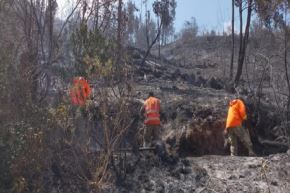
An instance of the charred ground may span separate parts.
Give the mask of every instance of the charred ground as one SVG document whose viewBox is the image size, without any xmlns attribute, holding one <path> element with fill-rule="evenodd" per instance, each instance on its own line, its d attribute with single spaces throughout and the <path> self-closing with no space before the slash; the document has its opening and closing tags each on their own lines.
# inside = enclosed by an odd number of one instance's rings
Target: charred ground
<svg viewBox="0 0 290 193">
<path fill-rule="evenodd" d="M 289 147 L 289 139 L 285 133 L 287 127 L 274 103 L 269 101 L 268 96 L 258 97 L 247 91 L 242 95 L 246 101 L 249 116 L 247 124 L 257 157 L 248 157 L 246 152 L 241 145 L 240 152 L 241 157 L 230 157 L 228 147 L 224 148 L 224 139 L 223 132 L 227 110 L 228 98 L 233 98 L 237 95 L 228 91 L 226 78 L 216 78 L 215 74 L 203 76 L 199 71 L 163 60 L 159 60 L 152 56 L 146 61 L 144 65 L 140 65 L 142 52 L 134 49 L 132 66 L 134 70 L 134 78 L 135 98 L 145 99 L 148 92 L 153 90 L 156 96 L 162 100 L 162 111 L 161 116 L 163 128 L 162 137 L 166 143 L 169 153 L 175 158 L 175 162 L 163 162 L 151 153 L 142 153 L 141 160 L 128 174 L 126 180 L 114 189 L 107 189 L 116 192 L 288 192 L 290 189 L 288 169 L 289 169 L 289 154 L 286 153 Z M 209 68 L 213 72 L 215 67 L 204 67 Z"/>
</svg>

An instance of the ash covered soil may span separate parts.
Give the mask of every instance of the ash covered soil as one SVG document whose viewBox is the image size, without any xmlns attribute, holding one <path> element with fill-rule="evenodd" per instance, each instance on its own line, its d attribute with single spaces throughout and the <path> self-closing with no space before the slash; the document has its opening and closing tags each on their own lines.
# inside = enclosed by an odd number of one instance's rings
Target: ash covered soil
<svg viewBox="0 0 290 193">
<path fill-rule="evenodd" d="M 162 138 L 173 161 L 163 161 L 152 152 L 141 152 L 141 159 L 137 162 L 128 157 L 129 163 L 126 170 L 126 179 L 114 185 L 110 184 L 104 188 L 104 192 L 144 192 L 161 193 L 214 192 L 230 192 L 234 193 L 243 192 L 267 192 L 290 193 L 290 159 L 289 138 L 281 138 L 281 131 L 283 127 L 279 119 L 279 114 L 275 113 L 273 105 L 262 100 L 259 107 L 259 114 L 255 109 L 253 100 L 246 96 L 250 113 L 248 125 L 257 157 L 248 157 L 247 152 L 240 146 L 240 156 L 234 157 L 229 156 L 229 149 L 224 147 L 223 131 L 227 112 L 227 102 L 224 98 L 235 96 L 225 91 L 225 81 L 216 77 L 206 78 L 200 72 L 165 62 L 157 62 L 155 58 L 148 59 L 144 65 L 139 65 L 142 58 L 136 50 L 133 55 L 134 85 L 134 98 L 145 99 L 148 92 L 153 91 L 162 102 Z M 138 126 L 143 124 L 141 118 Z"/>
<path fill-rule="evenodd" d="M 113 187 L 110 184 L 105 192 L 133 192 L 171 193 L 204 192 L 213 193 L 217 192 L 246 193 L 244 192 L 254 193 L 258 192 L 260 193 L 269 192 L 286 193 L 290 192 L 290 180 L 289 176 L 290 162 L 290 151 L 289 154 L 277 154 L 264 157 L 235 157 L 215 155 L 209 155 L 198 157 L 189 157 L 180 159 L 177 163 L 172 165 L 163 163 L 154 156 L 144 157 L 133 170 L 128 172 L 126 180 L 122 183 Z"/>
<path fill-rule="evenodd" d="M 205 169 L 208 176 L 205 186 L 201 188 L 203 190 L 198 192 L 267 192 L 287 193 L 290 192 L 290 176 L 289 172 L 290 166 L 290 154 L 276 154 L 264 157 L 244 157 L 236 156 L 238 157 L 222 156 L 208 156 L 188 158 L 192 164 L 195 164 Z"/>
</svg>

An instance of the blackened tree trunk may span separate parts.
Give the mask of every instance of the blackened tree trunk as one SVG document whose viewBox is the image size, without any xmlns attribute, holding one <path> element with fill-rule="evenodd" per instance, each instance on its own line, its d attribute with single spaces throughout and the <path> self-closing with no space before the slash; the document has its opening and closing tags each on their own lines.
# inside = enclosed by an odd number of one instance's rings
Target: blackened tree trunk
<svg viewBox="0 0 290 193">
<path fill-rule="evenodd" d="M 236 86 L 238 85 L 240 78 L 242 74 L 243 65 L 245 57 L 246 50 L 248 42 L 250 25 L 251 20 L 252 8 L 253 0 L 248 0 L 247 17 L 247 21 L 244 35 L 243 37 L 242 22 L 242 2 L 241 0 L 239 5 L 240 23 L 240 48 L 239 52 L 238 65 L 237 72 L 235 77 L 235 81 L 234 81 Z"/>
<path fill-rule="evenodd" d="M 95 20 L 95 30 L 98 30 L 99 28 L 99 16 L 100 4 L 99 0 L 95 0 L 97 1 L 94 3 L 96 3 L 96 7 Z"/>
<path fill-rule="evenodd" d="M 53 6 L 55 2 L 53 1 L 55 0 L 49 0 L 48 4 L 49 14 L 49 41 L 48 39 L 49 43 L 49 49 L 48 64 L 50 65 L 52 61 L 52 55 L 53 53 L 52 54 L 53 48 L 53 24 L 54 20 L 53 15 L 54 17 L 53 10 L 54 12 Z"/>
<path fill-rule="evenodd" d="M 121 41 L 122 33 L 122 0 L 119 0 L 118 3 L 118 26 L 117 33 L 117 37 L 118 51 L 120 51 L 122 47 L 122 39 Z M 120 55 L 119 53 L 118 55 Z"/>
<path fill-rule="evenodd" d="M 141 61 L 141 65 L 145 65 L 144 64 L 146 60 L 146 59 L 150 53 L 151 50 L 153 46 L 157 41 L 160 36 L 161 32 L 162 24 L 163 26 L 162 22 L 162 20 L 158 27 L 158 31 L 155 37 L 147 49 L 147 50 L 144 57 L 143 58 L 142 63 Z"/>
<path fill-rule="evenodd" d="M 150 16 L 150 12 L 148 11 L 146 11 L 146 37 L 147 49 L 149 48 L 150 44 L 150 38 L 149 35 L 150 37 L 149 30 L 149 26 Z M 147 10 L 147 4 L 146 6 L 146 10 Z"/>
<path fill-rule="evenodd" d="M 233 77 L 233 67 L 234 53 L 235 39 L 234 28 L 235 30 L 234 25 L 234 14 L 235 0 L 232 0 L 232 45 L 231 56 L 230 71 L 230 79 L 234 78 Z"/>
<path fill-rule="evenodd" d="M 122 64 L 121 66 L 122 60 L 123 51 L 122 42 L 122 21 L 123 23 L 122 14 L 122 4 L 123 4 L 122 0 L 119 0 L 118 3 L 118 16 L 117 37 L 117 45 L 116 56 L 117 54 L 116 65 L 117 77 L 118 81 L 120 81 L 122 76 L 121 77 L 121 72 L 120 72 L 122 68 Z"/>
<path fill-rule="evenodd" d="M 160 36 L 159 34 L 158 41 L 158 57 L 159 59 L 161 54 L 160 53 L 161 48 L 160 41 Z M 157 18 L 157 24 L 159 27 L 159 18 Z M 160 33 L 164 30 L 160 29 Z"/>
<path fill-rule="evenodd" d="M 288 89 L 288 101 L 287 103 L 286 118 L 288 122 L 289 115 L 290 99 L 290 84 L 288 72 L 288 63 L 287 59 L 288 53 L 287 55 L 288 49 L 288 34 L 287 17 L 287 4 L 285 1 L 284 19 L 285 17 L 284 26 L 284 63 L 285 71 L 286 81 Z"/>
</svg>

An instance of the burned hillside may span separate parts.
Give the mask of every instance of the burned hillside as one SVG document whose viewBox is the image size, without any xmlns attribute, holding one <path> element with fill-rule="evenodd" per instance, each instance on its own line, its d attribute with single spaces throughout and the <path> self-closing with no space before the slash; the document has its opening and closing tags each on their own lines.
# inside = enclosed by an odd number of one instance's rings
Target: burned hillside
<svg viewBox="0 0 290 193">
<path fill-rule="evenodd" d="M 168 141 L 177 143 L 180 139 L 176 139 L 177 136 L 172 136 L 175 130 L 185 141 L 180 142 L 193 153 L 194 151 L 197 155 L 208 154 L 221 154 L 225 153 L 223 147 L 223 139 L 222 132 L 225 126 L 225 121 L 227 110 L 227 100 L 224 98 L 234 98 L 236 94 L 232 94 L 226 90 L 227 85 L 226 80 L 213 77 L 207 79 L 194 70 L 190 71 L 184 68 L 168 63 L 164 60 L 160 64 L 152 57 L 142 66 L 138 65 L 138 58 L 134 60 L 135 75 L 136 97 L 142 96 L 142 99 L 146 98 L 146 94 L 151 90 L 155 91 L 157 96 L 161 98 L 163 106 L 163 111 L 161 115 L 164 127 L 169 137 Z M 248 91 L 248 95 L 243 95 L 247 101 L 247 105 L 250 117 L 247 124 L 250 129 L 252 137 L 261 155 L 270 153 L 286 151 L 288 140 L 286 136 L 283 137 L 278 134 L 288 130 L 283 129 L 285 123 L 279 114 L 279 109 L 275 108 L 275 103 L 267 101 L 267 95 L 262 98 L 257 98 Z M 203 141 L 208 141 L 210 147 L 204 147 Z M 190 147 L 186 147 L 186 143 L 197 149 L 196 152 Z M 189 77 L 199 77 L 196 79 L 186 79 Z M 135 59 L 138 52 L 135 49 Z M 203 85 L 198 81 L 203 80 Z M 277 150 L 271 150 L 270 146 Z M 271 144 L 270 141 L 276 141 Z"/>
<path fill-rule="evenodd" d="M 145 99 L 148 92 L 153 90 L 162 101 L 162 111 L 161 116 L 163 129 L 161 134 L 171 156 L 171 160 L 162 162 L 150 152 L 142 152 L 141 160 L 135 165 L 130 160 L 130 155 L 127 159 L 128 164 L 126 180 L 113 188 L 105 187 L 105 192 L 176 192 L 212 192 L 216 191 L 223 192 L 267 191 L 276 192 L 284 192 L 289 190 L 288 175 L 284 169 L 288 167 L 288 145 L 289 141 L 288 134 L 283 134 L 286 130 L 283 120 L 275 109 L 275 105 L 265 101 L 266 98 L 261 98 L 258 105 L 255 96 L 243 95 L 246 101 L 249 115 L 247 126 L 250 130 L 251 137 L 257 157 L 240 157 L 234 158 L 228 157 L 229 149 L 224 147 L 224 138 L 223 133 L 228 104 L 225 98 L 236 96 L 223 89 L 212 88 L 207 84 L 198 86 L 192 82 L 177 78 L 175 73 L 176 67 L 166 63 L 164 59 L 162 63 L 151 56 L 142 67 L 138 65 L 137 50 L 133 55 L 137 60 L 132 63 L 135 70 L 134 83 L 135 88 L 134 95 L 137 99 Z M 240 155 L 247 156 L 247 151 L 240 145 Z M 219 85 L 225 85 L 224 81 L 219 81 Z M 281 182 L 277 182 L 276 178 L 281 178 Z M 179 67 L 180 72 L 185 70 Z"/>
</svg>

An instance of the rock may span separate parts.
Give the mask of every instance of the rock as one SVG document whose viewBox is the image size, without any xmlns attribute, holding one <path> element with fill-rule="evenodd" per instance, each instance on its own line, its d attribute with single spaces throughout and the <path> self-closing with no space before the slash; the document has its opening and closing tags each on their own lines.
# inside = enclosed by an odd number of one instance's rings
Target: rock
<svg viewBox="0 0 290 193">
<path fill-rule="evenodd" d="M 225 91 L 226 91 L 230 93 L 235 93 L 235 91 L 234 84 L 230 81 L 229 81 L 225 83 L 225 89 L 224 87 Z"/>
<path fill-rule="evenodd" d="M 155 192 L 158 193 L 165 193 L 165 187 L 163 182 L 161 181 L 163 180 L 158 180 L 156 183 L 156 187 L 155 190 L 156 188 Z"/>
<path fill-rule="evenodd" d="M 276 186 L 278 186 L 278 182 L 277 181 L 273 181 L 272 180 L 271 185 Z"/>
<path fill-rule="evenodd" d="M 174 131 L 173 130 L 169 132 L 165 138 L 165 142 L 171 146 L 172 147 L 174 147 L 175 146 L 177 141 L 176 140 L 176 136 Z"/>
<path fill-rule="evenodd" d="M 190 167 L 183 167 L 181 171 L 181 173 L 185 174 L 186 175 L 192 173 L 192 168 Z"/>
<path fill-rule="evenodd" d="M 240 178 L 245 178 L 245 175 L 240 174 L 239 177 Z"/>
<path fill-rule="evenodd" d="M 154 189 L 154 184 L 152 180 L 150 180 L 150 181 L 144 184 L 144 189 L 148 191 L 153 191 Z"/>
<path fill-rule="evenodd" d="M 170 171 L 170 174 L 171 176 L 177 178 L 175 179 L 180 179 L 181 169 L 182 168 L 177 168 L 175 169 Z"/>
<path fill-rule="evenodd" d="M 197 86 L 201 87 L 202 86 L 206 83 L 206 79 L 204 78 L 200 75 L 198 75 L 195 81 L 194 85 Z"/>
<path fill-rule="evenodd" d="M 173 85 L 172 88 L 174 90 L 179 90 L 177 86 L 175 85 Z"/>
<path fill-rule="evenodd" d="M 263 166 L 260 164 L 250 164 L 247 166 L 251 169 L 253 169 Z"/>
<path fill-rule="evenodd" d="M 203 69 L 207 68 L 206 64 L 199 64 L 195 65 L 196 68 Z"/>
<path fill-rule="evenodd" d="M 166 148 L 164 143 L 160 140 L 161 141 L 157 141 L 155 145 L 155 152 L 158 156 L 162 158 L 164 156 L 166 156 Z"/>
<path fill-rule="evenodd" d="M 231 175 L 227 178 L 230 180 L 236 180 L 237 178 L 235 175 Z"/>
<path fill-rule="evenodd" d="M 177 69 L 173 72 L 172 76 L 173 80 L 177 80 L 176 79 L 181 76 L 181 71 L 178 69 Z"/>
<path fill-rule="evenodd" d="M 185 166 L 190 166 L 190 161 L 186 159 L 182 159 L 181 161 L 184 165 Z"/>
<path fill-rule="evenodd" d="M 142 59 L 142 58 L 139 52 L 135 50 L 132 54 L 132 58 L 135 59 Z"/>
<path fill-rule="evenodd" d="M 153 74 L 155 78 L 160 78 L 162 76 L 162 72 L 160 71 L 156 71 L 158 70 L 154 71 L 153 70 Z"/>
<path fill-rule="evenodd" d="M 243 86 L 240 86 L 236 88 L 236 92 L 240 95 L 248 95 L 249 93 L 249 91 L 247 90 L 248 89 Z"/>
<path fill-rule="evenodd" d="M 207 170 L 203 168 L 198 166 L 194 166 L 193 169 L 193 173 L 195 174 L 195 178 L 196 182 L 204 182 L 208 176 Z"/>
<path fill-rule="evenodd" d="M 288 155 L 290 155 L 290 148 L 287 152 Z"/>
<path fill-rule="evenodd" d="M 220 82 L 217 78 L 213 77 L 212 77 L 206 82 L 206 86 L 214 89 L 219 90 L 223 89 L 223 84 L 221 82 L 221 80 Z"/>
<path fill-rule="evenodd" d="M 195 74 L 191 73 L 191 74 L 187 76 L 187 79 L 188 83 L 193 84 L 194 84 L 195 80 Z"/>
<path fill-rule="evenodd" d="M 179 179 L 183 176 L 184 178 L 185 176 L 183 175 L 187 175 L 192 173 L 193 171 L 191 166 L 184 166 L 182 162 L 178 162 L 180 163 L 174 168 L 170 170 L 171 175 Z"/>
</svg>

